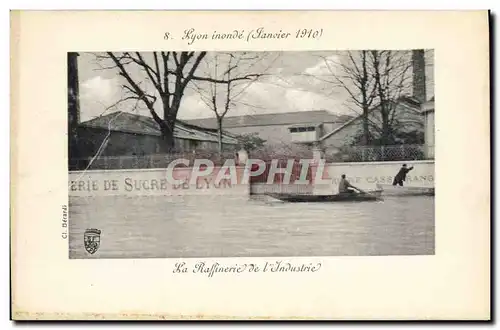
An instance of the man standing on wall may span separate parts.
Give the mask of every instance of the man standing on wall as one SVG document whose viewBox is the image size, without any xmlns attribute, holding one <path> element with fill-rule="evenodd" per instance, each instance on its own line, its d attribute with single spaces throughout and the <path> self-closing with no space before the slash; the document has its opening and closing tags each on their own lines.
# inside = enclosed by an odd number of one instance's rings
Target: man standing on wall
<svg viewBox="0 0 500 330">
<path fill-rule="evenodd" d="M 408 169 L 406 164 L 403 164 L 401 169 L 399 171 L 395 177 L 393 182 L 393 186 L 400 185 L 398 186 L 403 186 L 403 182 L 404 180 L 405 182 L 407 173 L 413 169 L 413 166 L 409 168 Z"/>
</svg>

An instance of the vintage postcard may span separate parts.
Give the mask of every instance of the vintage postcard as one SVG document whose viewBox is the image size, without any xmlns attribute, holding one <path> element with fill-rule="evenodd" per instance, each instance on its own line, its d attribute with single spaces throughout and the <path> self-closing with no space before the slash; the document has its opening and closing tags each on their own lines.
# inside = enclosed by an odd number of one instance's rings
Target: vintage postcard
<svg viewBox="0 0 500 330">
<path fill-rule="evenodd" d="M 49 319 L 169 320 L 178 319 L 456 320 L 490 320 L 490 246 L 489 19 L 487 11 L 293 11 L 215 12 L 66 11 L 52 12 L 20 11 L 11 13 L 12 53 L 12 318 L 16 320 Z"/>
</svg>

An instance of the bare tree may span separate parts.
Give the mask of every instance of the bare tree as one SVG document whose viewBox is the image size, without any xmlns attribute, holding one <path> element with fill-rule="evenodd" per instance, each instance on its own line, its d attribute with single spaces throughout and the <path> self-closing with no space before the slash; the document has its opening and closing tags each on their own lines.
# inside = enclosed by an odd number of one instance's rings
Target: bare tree
<svg viewBox="0 0 500 330">
<path fill-rule="evenodd" d="M 212 79 L 208 84 L 198 83 L 194 84 L 202 100 L 208 108 L 214 112 L 217 123 L 219 147 L 219 151 L 223 152 L 223 121 L 228 112 L 238 104 L 246 106 L 252 106 L 244 101 L 244 92 L 248 88 L 255 82 L 266 75 L 266 72 L 272 65 L 276 61 L 277 57 L 264 68 L 257 65 L 269 57 L 269 53 L 257 53 L 241 52 L 239 53 L 221 53 L 215 54 L 211 59 L 205 58 L 207 72 L 204 74 Z M 247 73 L 255 70 L 257 73 Z M 255 68 L 260 67 L 261 69 Z"/>
<path fill-rule="evenodd" d="M 207 53 L 203 52 L 162 52 L 124 52 L 120 53 L 108 52 L 104 54 L 97 54 L 96 57 L 102 69 L 111 70 L 117 70 L 119 75 L 123 78 L 123 84 L 124 96 L 120 101 L 136 100 L 141 101 L 149 111 L 152 117 L 160 128 L 164 142 L 162 146 L 162 152 L 170 152 L 175 148 L 174 135 L 174 129 L 181 103 L 190 82 L 195 81 L 203 81 L 215 83 L 227 83 L 227 80 L 219 80 L 210 77 L 198 76 L 197 72 L 200 64 Z M 159 114 L 157 109 L 163 112 Z"/>
<path fill-rule="evenodd" d="M 328 58 L 324 58 L 325 63 L 332 74 L 333 84 L 345 90 L 350 95 L 350 100 L 356 107 L 361 109 L 363 124 L 363 140 L 361 144 L 368 145 L 371 139 L 369 125 L 369 112 L 376 96 L 375 85 L 373 78 L 370 71 L 370 67 L 368 51 L 364 50 L 357 52 L 347 51 L 344 58 L 331 64 Z M 332 67 L 332 64 L 337 67 Z"/>
<path fill-rule="evenodd" d="M 408 51 L 390 51 L 363 50 L 339 52 L 333 61 L 331 57 L 322 57 L 330 73 L 326 79 L 321 77 L 317 78 L 329 83 L 335 88 L 343 89 L 349 96 L 347 104 L 354 105 L 353 110 L 362 115 L 362 135 L 361 144 L 366 145 L 370 144 L 375 140 L 379 140 L 384 144 L 391 143 L 397 121 L 397 111 L 396 102 L 408 89 L 408 82 L 410 81 L 411 55 Z"/>
<path fill-rule="evenodd" d="M 378 100 L 378 107 L 380 115 L 380 125 L 375 126 L 379 129 L 380 137 L 380 141 L 382 145 L 394 143 L 395 134 L 397 130 L 396 124 L 397 112 L 397 103 L 406 88 L 410 77 L 409 70 L 412 64 L 408 52 L 386 51 L 371 50 L 370 52 L 373 70 L 372 74 L 375 82 L 376 92 Z"/>
</svg>

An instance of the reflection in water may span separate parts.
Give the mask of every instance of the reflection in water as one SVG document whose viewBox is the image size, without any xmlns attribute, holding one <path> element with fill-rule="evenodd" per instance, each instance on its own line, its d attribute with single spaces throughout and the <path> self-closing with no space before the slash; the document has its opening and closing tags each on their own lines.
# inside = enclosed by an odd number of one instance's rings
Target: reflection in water
<svg viewBox="0 0 500 330">
<path fill-rule="evenodd" d="M 70 197 L 70 258 L 204 257 L 323 256 L 402 255 L 417 255 L 434 254 L 434 197 L 388 197 L 382 202 L 320 203 L 285 203 L 263 199 L 233 198 L 218 196 L 183 196 L 133 197 L 112 196 L 108 197 Z M 100 248 L 94 255 L 88 254 L 84 248 L 83 237 L 86 228 L 96 228 L 102 230 Z"/>
</svg>

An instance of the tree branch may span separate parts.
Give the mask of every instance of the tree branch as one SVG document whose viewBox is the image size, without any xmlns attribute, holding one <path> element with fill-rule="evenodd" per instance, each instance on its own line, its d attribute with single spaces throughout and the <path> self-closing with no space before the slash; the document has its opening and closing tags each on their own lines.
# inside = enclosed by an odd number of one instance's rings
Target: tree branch
<svg viewBox="0 0 500 330">
<path fill-rule="evenodd" d="M 193 75 L 192 80 L 209 82 L 214 83 L 222 84 L 226 84 L 229 82 L 242 81 L 247 80 L 251 80 L 257 78 L 259 78 L 265 76 L 270 76 L 266 74 L 248 74 L 244 76 L 232 78 L 231 81 L 230 81 L 226 79 L 218 79 L 210 77 L 201 77 Z"/>
<path fill-rule="evenodd" d="M 150 112 L 153 118 L 157 123 L 161 124 L 162 122 L 161 118 L 157 114 L 154 109 L 154 101 L 152 102 L 149 100 L 146 94 L 131 77 L 122 64 L 121 64 L 119 59 L 111 52 L 106 52 L 110 57 L 116 64 L 120 71 L 120 75 L 125 78 L 129 85 L 132 87 L 127 90 L 133 91 L 138 97 L 146 105 Z"/>
<path fill-rule="evenodd" d="M 196 59 L 195 62 L 190 70 L 188 74 L 184 80 L 184 82 L 182 86 L 182 89 L 184 89 L 189 81 L 193 78 L 194 73 L 198 67 L 202 59 L 205 57 L 206 53 L 207 52 L 201 52 Z M 187 55 L 187 61 L 192 57 L 194 53 L 189 54 L 191 55 Z"/>
<path fill-rule="evenodd" d="M 169 107 L 171 106 L 170 103 L 171 95 L 169 87 L 169 81 L 168 76 L 169 74 L 168 63 L 170 55 L 170 51 L 166 53 L 162 51 L 161 54 L 163 62 L 163 69 L 164 67 L 163 76 L 163 83 L 164 95 L 162 99 L 165 105 Z"/>
<path fill-rule="evenodd" d="M 154 75 L 159 77 L 159 75 L 158 71 L 155 72 L 144 60 L 139 52 L 136 52 L 136 56 L 137 55 L 139 59 L 136 63 L 144 68 L 149 78 L 158 91 L 161 96 L 163 93 L 163 91 L 160 83 L 160 79 L 156 80 L 156 78 L 152 76 Z"/>
</svg>

